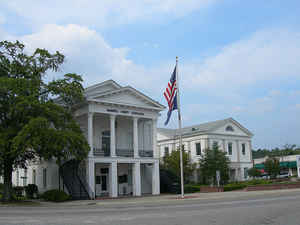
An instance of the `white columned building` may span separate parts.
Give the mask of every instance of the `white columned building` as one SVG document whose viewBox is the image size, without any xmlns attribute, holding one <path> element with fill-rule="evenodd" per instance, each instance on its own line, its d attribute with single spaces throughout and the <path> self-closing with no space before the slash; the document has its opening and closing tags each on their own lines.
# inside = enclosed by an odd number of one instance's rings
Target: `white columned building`
<svg viewBox="0 0 300 225">
<path fill-rule="evenodd" d="M 221 120 L 185 127 L 182 130 L 184 150 L 190 152 L 190 155 L 193 162 L 198 162 L 204 155 L 206 149 L 211 149 L 216 142 L 220 150 L 226 152 L 226 153 L 230 161 L 230 177 L 232 181 L 239 180 L 247 180 L 248 178 L 247 170 L 253 167 L 252 156 L 251 141 L 253 134 L 246 128 L 232 118 Z M 177 129 L 173 129 L 159 128 L 157 134 L 157 143 L 158 153 L 161 158 L 175 149 L 179 147 L 179 138 Z M 202 178 L 200 174 L 194 174 L 195 182 Z"/>
<path fill-rule="evenodd" d="M 94 85 L 85 89 L 85 101 L 79 105 L 74 110 L 74 115 L 82 130 L 91 148 L 85 161 L 79 162 L 73 159 L 68 160 L 62 165 L 60 175 L 55 160 L 44 162 L 38 162 L 28 168 L 26 172 L 14 171 L 14 183 L 19 185 L 24 184 L 20 181 L 20 177 L 26 176 L 27 184 L 33 183 L 37 184 L 40 192 L 43 192 L 50 189 L 58 189 L 59 185 L 75 199 L 98 198 L 106 197 L 131 196 L 140 196 L 144 194 L 152 194 L 156 195 L 160 194 L 159 169 L 159 155 L 156 147 L 156 123 L 161 111 L 165 109 L 165 107 L 144 94 L 129 86 L 123 87 L 112 80 L 109 80 L 102 83 Z M 58 182 L 60 178 L 62 182 Z"/>
</svg>

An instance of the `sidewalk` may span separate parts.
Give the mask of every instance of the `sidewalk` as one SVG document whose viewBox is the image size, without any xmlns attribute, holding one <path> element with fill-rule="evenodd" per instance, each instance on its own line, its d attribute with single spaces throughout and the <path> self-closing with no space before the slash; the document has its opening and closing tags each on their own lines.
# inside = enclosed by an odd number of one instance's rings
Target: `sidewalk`
<svg viewBox="0 0 300 225">
<path fill-rule="evenodd" d="M 172 202 L 177 203 L 184 201 L 201 200 L 205 201 L 206 200 L 222 200 L 238 198 L 243 197 L 250 197 L 272 195 L 279 195 L 287 193 L 291 193 L 300 194 L 300 189 L 284 189 L 280 190 L 258 191 L 244 192 L 246 191 L 217 192 L 213 193 L 200 193 L 186 194 L 183 200 L 180 195 L 176 195 L 164 194 L 157 196 L 128 197 L 117 198 L 113 199 L 89 200 L 80 200 L 64 202 L 60 203 L 46 202 L 41 202 L 41 206 L 56 206 L 60 207 L 81 206 L 85 206 L 98 205 L 98 206 L 133 205 L 152 203 L 168 203 Z"/>
</svg>

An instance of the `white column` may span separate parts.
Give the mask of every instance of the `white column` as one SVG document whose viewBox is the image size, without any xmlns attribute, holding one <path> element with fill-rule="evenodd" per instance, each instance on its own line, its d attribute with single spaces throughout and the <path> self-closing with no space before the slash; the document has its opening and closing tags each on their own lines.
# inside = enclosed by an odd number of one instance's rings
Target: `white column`
<svg viewBox="0 0 300 225">
<path fill-rule="evenodd" d="M 133 195 L 136 196 L 141 196 L 141 181 L 140 166 L 140 162 L 137 162 L 133 164 L 133 171 L 132 169 L 133 175 Z"/>
<path fill-rule="evenodd" d="M 88 181 L 91 191 L 90 195 L 92 198 L 93 200 L 95 197 L 95 163 L 93 158 L 89 158 L 88 161 L 88 167 L 89 173 L 88 171 L 89 176 L 88 177 Z"/>
<path fill-rule="evenodd" d="M 160 185 L 159 168 L 159 162 L 157 161 L 153 163 L 152 174 L 152 194 L 155 195 L 159 195 L 160 193 Z"/>
<path fill-rule="evenodd" d="M 240 162 L 240 144 L 238 140 L 236 140 L 237 156 L 237 162 Z"/>
<path fill-rule="evenodd" d="M 110 189 L 110 196 L 113 197 L 118 197 L 118 183 L 117 166 L 117 162 L 111 162 L 110 165 L 110 172 L 109 170 L 110 178 L 110 183 L 109 181 Z"/>
<path fill-rule="evenodd" d="M 250 139 L 249 144 L 249 148 L 250 160 L 252 163 L 253 158 L 252 157 L 252 144 Z M 246 154 L 247 154 L 247 153 L 246 152 Z"/>
<path fill-rule="evenodd" d="M 94 113 L 90 112 L 88 114 L 88 142 L 90 147 L 90 151 L 88 155 L 88 159 L 86 161 L 86 179 L 88 184 L 90 188 L 91 193 L 89 193 L 92 198 L 96 197 L 95 196 L 95 168 L 93 156 L 93 117 Z"/>
<path fill-rule="evenodd" d="M 152 138 L 153 142 L 152 140 L 153 148 L 153 157 L 155 158 L 159 158 L 159 154 L 157 146 L 157 118 L 154 118 L 152 121 Z"/>
<path fill-rule="evenodd" d="M 135 117 L 133 119 L 133 143 L 134 147 L 133 145 L 134 151 L 134 157 L 137 158 L 139 157 L 138 141 L 138 119 L 139 118 Z"/>
<path fill-rule="evenodd" d="M 116 155 L 116 148 L 115 139 L 116 141 L 115 134 L 115 115 L 110 115 L 110 151 L 111 157 L 115 157 Z"/>
<path fill-rule="evenodd" d="M 90 147 L 90 151 L 88 156 L 91 157 L 93 157 L 93 117 L 94 113 L 90 112 L 88 114 L 88 142 Z"/>
</svg>

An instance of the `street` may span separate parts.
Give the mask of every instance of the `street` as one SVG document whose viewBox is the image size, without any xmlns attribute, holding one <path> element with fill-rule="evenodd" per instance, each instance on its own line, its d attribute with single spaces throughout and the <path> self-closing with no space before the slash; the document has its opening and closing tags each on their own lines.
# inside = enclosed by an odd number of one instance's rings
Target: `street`
<svg viewBox="0 0 300 225">
<path fill-rule="evenodd" d="M 74 224 L 79 225 L 85 224 L 118 225 L 150 225 L 154 224 L 165 225 L 223 225 L 263 225 L 267 224 L 282 225 L 280 224 L 296 225 L 300 225 L 300 190 L 294 191 L 274 192 L 268 192 L 259 195 L 243 193 L 239 193 L 237 197 L 223 198 L 175 200 L 155 201 L 148 198 L 146 202 L 141 201 L 136 203 L 129 202 L 127 205 L 125 200 L 121 204 L 102 201 L 101 204 L 94 203 L 82 205 L 62 204 L 58 204 L 44 205 L 40 207 L 17 207 L 13 206 L 7 207 L 0 206 L 0 224 L 3 225 L 15 224 L 20 225 L 41 225 L 39 224 L 55 225 L 59 224 L 64 225 Z"/>
</svg>

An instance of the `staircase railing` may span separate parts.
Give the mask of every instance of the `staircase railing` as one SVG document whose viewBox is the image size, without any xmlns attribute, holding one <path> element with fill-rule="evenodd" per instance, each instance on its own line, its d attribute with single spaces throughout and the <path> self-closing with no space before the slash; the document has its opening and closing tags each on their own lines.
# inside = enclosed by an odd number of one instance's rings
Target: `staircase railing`
<svg viewBox="0 0 300 225">
<path fill-rule="evenodd" d="M 79 161 L 73 159 L 66 162 L 61 166 L 60 175 L 62 177 L 64 185 L 65 185 L 68 190 L 69 194 L 71 195 L 73 199 L 91 199 L 93 195 L 86 180 L 81 177 L 80 178 L 81 174 L 79 168 Z"/>
</svg>

